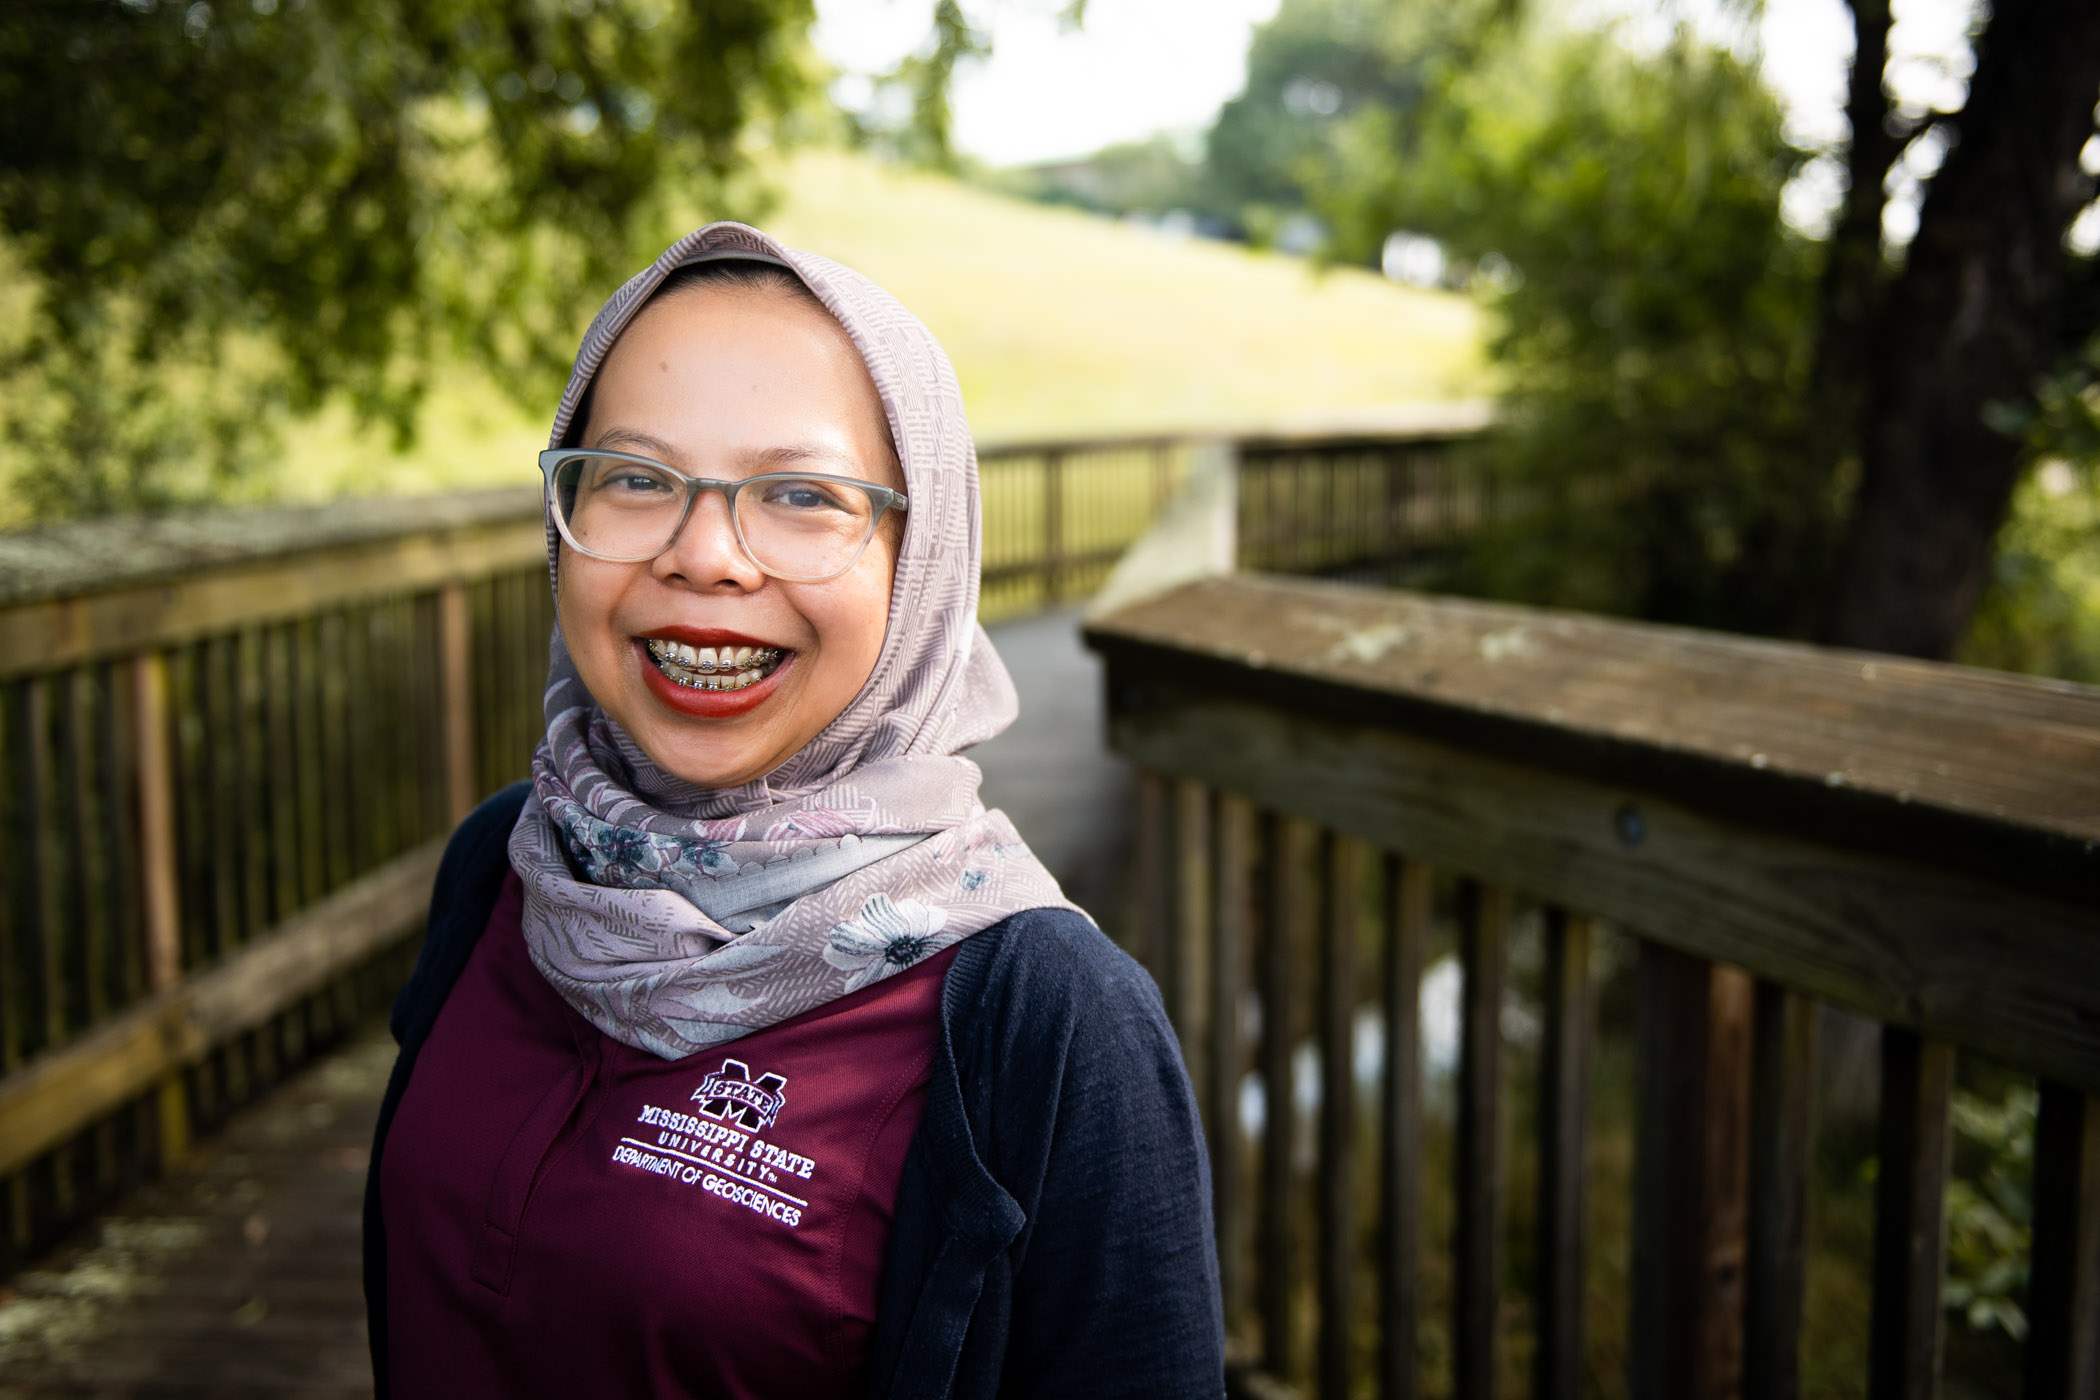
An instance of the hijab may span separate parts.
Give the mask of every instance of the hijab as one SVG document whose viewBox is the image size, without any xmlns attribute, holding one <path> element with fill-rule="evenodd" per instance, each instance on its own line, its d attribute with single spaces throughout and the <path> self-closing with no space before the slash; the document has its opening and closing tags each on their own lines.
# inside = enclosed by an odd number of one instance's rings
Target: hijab
<svg viewBox="0 0 2100 1400">
<path fill-rule="evenodd" d="M 881 651 L 862 690 L 826 728 L 773 772 L 733 789 L 700 788 L 660 768 L 601 708 L 581 681 L 556 623 L 545 697 L 546 736 L 534 755 L 532 787 L 508 847 L 524 890 L 523 933 L 534 964 L 571 1006 L 611 1038 L 671 1060 L 758 1030 L 889 977 L 1025 908 L 1073 908 L 1004 815 L 979 801 L 980 770 L 959 752 L 1004 730 L 1018 713 L 1013 684 L 976 618 L 981 528 L 976 458 L 953 368 L 928 329 L 872 281 L 828 259 L 784 247 L 756 229 L 725 221 L 686 235 L 611 296 L 586 333 L 552 427 L 550 445 L 564 444 L 591 382 L 621 331 L 678 266 L 732 256 L 781 264 L 801 280 L 848 333 L 879 393 L 909 499 Z M 559 536 L 547 517 L 550 573 L 559 592 Z"/>
</svg>

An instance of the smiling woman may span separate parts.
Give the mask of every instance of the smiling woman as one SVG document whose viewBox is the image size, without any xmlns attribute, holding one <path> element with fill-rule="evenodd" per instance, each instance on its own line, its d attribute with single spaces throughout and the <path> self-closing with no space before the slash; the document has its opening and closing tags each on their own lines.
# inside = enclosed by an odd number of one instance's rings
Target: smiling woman
<svg viewBox="0 0 2100 1400">
<path fill-rule="evenodd" d="M 586 337 L 542 462 L 557 619 L 534 779 L 489 801 L 456 833 L 436 885 L 424 954 L 395 1011 L 401 1053 L 382 1113 L 367 1199 L 367 1291 L 380 1395 L 888 1396 L 1219 1395 L 1222 1337 L 1201 1132 L 1173 1036 L 1149 979 L 1063 896 L 1002 813 L 984 809 L 966 749 L 1013 721 L 1015 693 L 976 617 L 980 528 L 974 452 L 951 367 L 923 325 L 863 277 L 738 225 L 713 225 L 682 240 L 611 299 Z"/>
<path fill-rule="evenodd" d="M 551 512 L 564 540 L 558 614 L 582 683 L 610 717 L 667 771 L 699 787 L 735 788 L 777 768 L 825 728 L 867 682 L 885 635 L 897 541 L 876 531 L 878 519 L 903 499 L 903 477 L 876 388 L 844 328 L 784 270 L 760 263 L 773 277 L 755 278 L 748 262 L 718 260 L 686 268 L 623 331 L 593 381 L 579 441 L 592 454 L 625 448 L 619 455 L 545 454 Z M 823 468 L 822 477 L 780 474 L 787 465 Z"/>
</svg>

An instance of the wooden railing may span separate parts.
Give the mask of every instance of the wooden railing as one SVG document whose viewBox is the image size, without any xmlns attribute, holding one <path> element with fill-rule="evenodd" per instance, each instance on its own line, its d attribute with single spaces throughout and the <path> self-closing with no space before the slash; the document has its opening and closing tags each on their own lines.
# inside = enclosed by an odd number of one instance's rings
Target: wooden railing
<svg viewBox="0 0 2100 1400">
<path fill-rule="evenodd" d="M 1485 459 L 1471 449 L 1490 424 L 1484 404 L 1421 409 L 1348 428 L 1275 429 L 1224 436 L 1193 434 L 984 445 L 979 453 L 985 516 L 981 614 L 987 621 L 1093 595 L 1167 502 L 1180 494 L 1204 455 L 1224 453 L 1237 476 L 1239 562 L 1245 568 L 1390 581 L 1432 581 L 1491 517 L 1497 502 Z"/>
<path fill-rule="evenodd" d="M 1241 1393 L 1308 1384 L 1320 1397 L 1529 1394 L 1676 1400 L 1800 1395 L 1819 1002 L 1883 1023 L 1863 1391 L 1878 1400 L 1938 1393 L 1951 1088 L 1959 1054 L 2039 1081 L 2024 1397 L 2093 1397 L 2100 1377 L 2100 696 L 2090 689 L 1981 671 L 1330 583 L 1242 576 L 1205 579 L 1092 616 L 1086 637 L 1106 661 L 1112 746 L 1140 766 L 1140 894 L 1130 940 L 1159 981 L 1195 1082 L 1211 1141 L 1220 1260 Z M 1421 982 L 1430 952 L 1449 941 L 1460 967 L 1456 1064 L 1449 1115 L 1425 1100 Z M 1600 1072 L 1595 967 L 1611 948 L 1629 957 L 1632 1033 Z M 1596 1184 L 1604 1103 L 1631 1104 L 1611 1202 Z M 1532 1125 L 1513 1150 L 1503 1131 L 1519 1061 Z M 1591 1239 L 1588 1221 L 1629 1217 L 1624 1234 Z M 1537 1049 L 1511 1043 L 1505 1025 L 1528 1024 Z M 1857 1374 L 1827 1393 L 1861 1394 Z"/>
<path fill-rule="evenodd" d="M 537 737 L 551 611 L 537 493 L 529 490 L 81 524 L 0 537 L 0 1227 L 0 1276 L 104 1201 L 182 1153 L 187 1140 L 387 1003 L 411 956 L 443 836 L 476 799 L 526 772 Z M 1088 594 L 1212 444 L 1154 437 L 985 448 L 985 616 L 994 618 Z M 1453 438 L 1448 426 L 1392 432 L 1394 444 Z M 1367 450 L 1360 434 L 1334 440 L 1333 461 Z M 1289 439 L 1300 461 L 1319 458 L 1319 438 Z M 1300 497 L 1321 489 L 1301 465 Z"/>
<path fill-rule="evenodd" d="M 106 1199 L 183 1153 L 189 1138 L 387 1004 L 406 971 L 445 833 L 480 795 L 525 773 L 536 735 L 551 611 L 536 494 L 507 491 L 449 498 L 75 525 L 0 539 L 0 1023 L 0 1173 L 7 1213 L 0 1249 L 16 1263 Z"/>
<path fill-rule="evenodd" d="M 1496 483 L 1484 454 L 1471 450 L 1487 425 L 1485 412 L 1460 408 L 1401 436 L 1390 431 L 1307 435 L 1273 434 L 1236 439 L 1238 564 L 1249 571 L 1342 577 L 1354 581 L 1435 585 L 1497 511 Z"/>
</svg>

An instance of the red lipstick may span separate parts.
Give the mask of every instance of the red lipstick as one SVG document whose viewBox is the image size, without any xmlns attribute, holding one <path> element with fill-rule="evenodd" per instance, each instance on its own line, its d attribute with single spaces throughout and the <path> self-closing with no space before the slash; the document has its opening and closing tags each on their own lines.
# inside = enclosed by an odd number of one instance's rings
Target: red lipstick
<svg viewBox="0 0 2100 1400">
<path fill-rule="evenodd" d="M 756 683 L 731 691 L 706 690 L 684 685 L 666 675 L 649 652 L 647 643 L 652 640 L 672 641 L 696 647 L 774 647 L 773 643 L 725 629 L 675 625 L 654 629 L 637 637 L 632 645 L 646 685 L 658 700 L 679 714 L 708 719 L 727 719 L 751 712 L 776 693 L 783 674 L 796 662 L 796 652 L 778 647 L 784 654 L 772 671 Z"/>
</svg>

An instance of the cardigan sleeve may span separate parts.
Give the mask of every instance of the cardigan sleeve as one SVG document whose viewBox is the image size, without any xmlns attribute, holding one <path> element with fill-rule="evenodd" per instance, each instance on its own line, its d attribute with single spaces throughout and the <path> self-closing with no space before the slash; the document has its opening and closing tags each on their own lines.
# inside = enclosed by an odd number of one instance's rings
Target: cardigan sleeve
<svg viewBox="0 0 2100 1400">
<path fill-rule="evenodd" d="M 1013 1245 L 1008 1344 L 999 1391 L 1003 1397 L 1218 1397 L 1224 1388 L 1222 1311 L 1212 1226 L 1210 1175 L 1201 1124 L 1176 1040 L 1150 976 L 1089 923 L 1069 915 L 1038 916 L 1047 928 L 1010 930 L 1006 943 L 1023 964 L 1007 982 L 1012 1033 L 986 1127 L 1006 1162 L 1002 1177 L 1022 1179 L 1028 1225 Z"/>
</svg>

